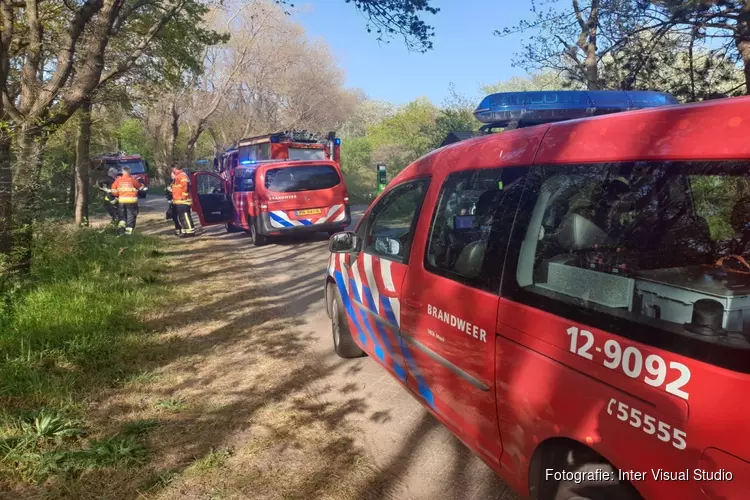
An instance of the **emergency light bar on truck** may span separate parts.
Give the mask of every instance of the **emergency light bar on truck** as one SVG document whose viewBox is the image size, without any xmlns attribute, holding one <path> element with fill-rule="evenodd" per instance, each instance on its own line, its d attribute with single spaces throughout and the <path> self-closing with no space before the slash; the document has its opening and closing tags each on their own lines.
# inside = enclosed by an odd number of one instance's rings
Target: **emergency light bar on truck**
<svg viewBox="0 0 750 500">
<path fill-rule="evenodd" d="M 286 142 L 313 143 L 323 144 L 336 137 L 334 132 L 330 133 L 328 138 L 324 138 L 321 134 L 305 130 L 288 130 L 285 131 L 242 139 L 239 142 L 239 146 L 247 145 L 265 142 L 277 143 Z"/>
<path fill-rule="evenodd" d="M 509 129 L 525 127 L 552 122 L 562 121 L 633 110 L 655 107 L 679 103 L 674 97 L 667 93 L 652 91 L 530 91 L 528 92 L 508 92 L 492 94 L 485 97 L 474 112 L 475 117 L 485 125 L 480 128 L 481 133 L 491 133 L 493 129 Z"/>
</svg>

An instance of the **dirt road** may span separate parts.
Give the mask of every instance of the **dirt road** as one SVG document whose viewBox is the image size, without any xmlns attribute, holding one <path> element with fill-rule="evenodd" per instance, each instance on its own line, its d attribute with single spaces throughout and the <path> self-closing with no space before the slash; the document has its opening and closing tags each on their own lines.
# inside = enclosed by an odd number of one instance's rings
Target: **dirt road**
<svg viewBox="0 0 750 500">
<path fill-rule="evenodd" d="M 210 228 L 193 240 L 172 239 L 170 224 L 163 220 L 164 201 L 154 196 L 144 202 L 138 230 L 170 238 L 167 254 L 172 263 L 169 280 L 181 291 L 173 309 L 149 321 L 168 341 L 169 349 L 149 362 L 153 373 L 100 403 L 102 414 L 119 421 L 154 419 L 159 425 L 149 432 L 149 446 L 155 450 L 150 473 L 132 493 L 133 497 L 179 498 L 420 499 L 513 499 L 515 495 L 371 359 L 343 360 L 333 354 L 330 323 L 324 310 L 322 282 L 327 260 L 327 237 L 285 240 L 257 249 L 244 234 L 226 234 L 223 227 Z"/>
</svg>

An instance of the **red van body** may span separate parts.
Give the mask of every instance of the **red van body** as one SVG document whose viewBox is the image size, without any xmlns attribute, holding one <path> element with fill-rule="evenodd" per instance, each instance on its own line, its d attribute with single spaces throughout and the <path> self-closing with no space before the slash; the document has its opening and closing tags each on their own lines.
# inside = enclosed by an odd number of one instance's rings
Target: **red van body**
<svg viewBox="0 0 750 500">
<path fill-rule="evenodd" d="M 449 145 L 421 158 L 402 171 L 368 209 L 354 232 L 333 236 L 325 292 L 337 352 L 346 358 L 367 353 L 387 370 L 435 416 L 525 498 L 750 499 L 750 265 L 743 263 L 750 213 L 750 96 L 617 114 L 506 131 Z M 604 191 L 615 192 L 601 222 L 593 200 L 605 199 Z M 583 477 L 594 493 L 573 493 L 587 469 L 592 475 Z"/>
<path fill-rule="evenodd" d="M 344 229 L 351 223 L 348 192 L 338 164 L 332 161 L 269 161 L 237 166 L 230 181 L 216 173 L 206 172 L 191 173 L 194 207 L 203 226 L 225 223 L 229 231 L 241 230 L 248 231 L 256 244 L 263 244 L 269 236 L 317 232 L 335 233 Z"/>
</svg>

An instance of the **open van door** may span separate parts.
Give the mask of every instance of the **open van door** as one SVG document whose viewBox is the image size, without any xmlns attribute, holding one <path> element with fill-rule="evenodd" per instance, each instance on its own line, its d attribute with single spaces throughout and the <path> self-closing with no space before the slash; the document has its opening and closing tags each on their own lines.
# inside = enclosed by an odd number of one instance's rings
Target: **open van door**
<svg viewBox="0 0 750 500">
<path fill-rule="evenodd" d="M 193 210 L 197 213 L 202 227 L 233 222 L 235 218 L 234 208 L 228 190 L 228 186 L 225 180 L 215 173 L 202 171 L 190 173 L 190 186 L 193 203 Z"/>
</svg>

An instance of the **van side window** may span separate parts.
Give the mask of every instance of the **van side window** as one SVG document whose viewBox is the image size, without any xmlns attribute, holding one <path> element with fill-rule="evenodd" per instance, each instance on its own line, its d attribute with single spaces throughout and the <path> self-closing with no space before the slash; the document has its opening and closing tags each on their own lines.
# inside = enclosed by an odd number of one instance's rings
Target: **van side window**
<svg viewBox="0 0 750 500">
<path fill-rule="evenodd" d="M 234 179 L 234 192 L 253 192 L 255 187 L 254 180 L 256 169 L 244 168 L 237 170 Z"/>
<path fill-rule="evenodd" d="M 655 346 L 695 356 L 709 343 L 720 349 L 750 351 L 750 306 L 738 306 L 738 300 L 750 300 L 750 201 L 750 184 L 744 165 L 727 162 L 641 162 L 637 163 L 534 167 L 529 175 L 534 179 L 517 218 L 512 255 L 508 259 L 508 271 L 503 283 L 503 294 L 528 305 Z M 728 363 L 733 354 L 712 355 Z"/>
<path fill-rule="evenodd" d="M 210 194 L 220 194 L 224 193 L 224 184 L 221 178 L 211 175 L 199 175 L 197 178 L 197 194 L 201 195 Z"/>
<path fill-rule="evenodd" d="M 428 182 L 425 178 L 420 180 L 413 181 L 394 188 L 388 193 L 373 207 L 367 226 L 363 250 L 372 254 L 406 264 L 408 257 L 414 230 L 421 208 Z"/>
<path fill-rule="evenodd" d="M 528 168 L 498 168 L 457 172 L 449 175 L 442 186 L 437 207 L 432 222 L 425 258 L 425 267 L 433 273 L 485 290 L 498 292 L 502 261 L 509 237 L 513 218 L 521 194 L 523 174 Z"/>
</svg>

